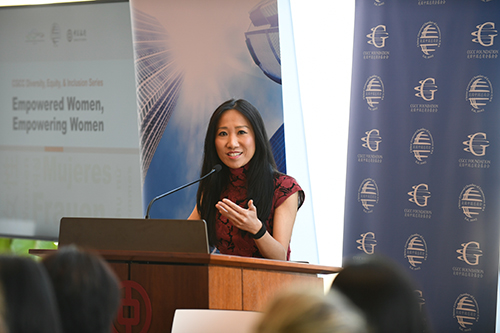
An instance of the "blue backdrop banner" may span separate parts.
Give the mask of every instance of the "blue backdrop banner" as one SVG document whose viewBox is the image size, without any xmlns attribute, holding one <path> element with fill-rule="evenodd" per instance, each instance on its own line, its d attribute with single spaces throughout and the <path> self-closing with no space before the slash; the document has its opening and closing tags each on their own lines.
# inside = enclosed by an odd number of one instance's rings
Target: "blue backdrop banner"
<svg viewBox="0 0 500 333">
<path fill-rule="evenodd" d="M 500 84 L 498 26 L 500 22 L 500 1 L 474 0 L 419 0 L 406 1 L 356 0 L 356 10 L 350 119 L 344 245 L 344 257 L 355 257 L 361 254 L 381 254 L 391 257 L 405 267 L 417 283 L 423 308 L 428 312 L 434 332 L 495 332 L 499 252 L 500 155 L 499 98 L 492 93 Z"/>
</svg>

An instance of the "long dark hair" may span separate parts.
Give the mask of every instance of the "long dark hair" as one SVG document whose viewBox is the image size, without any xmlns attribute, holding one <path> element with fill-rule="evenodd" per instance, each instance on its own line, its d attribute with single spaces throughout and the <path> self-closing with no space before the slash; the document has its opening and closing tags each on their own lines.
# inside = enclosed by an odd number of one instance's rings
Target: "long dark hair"
<svg viewBox="0 0 500 333">
<path fill-rule="evenodd" d="M 236 100 L 232 99 L 223 103 L 215 110 L 210 119 L 205 138 L 203 161 L 201 175 L 208 174 L 217 163 L 222 166 L 221 171 L 200 182 L 197 194 L 197 201 L 198 213 L 207 223 L 210 245 L 217 245 L 217 238 L 215 232 L 216 215 L 217 211 L 214 205 L 221 199 L 220 195 L 228 184 L 230 171 L 228 167 L 224 165 L 218 156 L 215 145 L 215 140 L 218 123 L 223 113 L 229 110 L 235 110 L 241 113 L 251 124 L 255 137 L 255 152 L 250 162 L 247 174 L 247 197 L 254 200 L 254 204 L 257 208 L 258 217 L 264 224 L 270 215 L 274 190 L 274 175 L 278 172 L 269 141 L 261 115 L 255 107 L 247 101 L 242 99 Z"/>
</svg>

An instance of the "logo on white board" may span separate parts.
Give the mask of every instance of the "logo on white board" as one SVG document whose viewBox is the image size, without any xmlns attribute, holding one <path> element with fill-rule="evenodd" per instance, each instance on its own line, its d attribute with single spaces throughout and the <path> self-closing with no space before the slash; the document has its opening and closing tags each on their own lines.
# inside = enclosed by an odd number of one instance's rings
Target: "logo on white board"
<svg viewBox="0 0 500 333">
<path fill-rule="evenodd" d="M 45 36 L 43 32 L 41 32 L 34 28 L 26 35 L 25 40 L 26 42 L 31 43 L 36 45 L 36 44 L 40 42 L 44 42 Z"/>
<path fill-rule="evenodd" d="M 60 24 L 54 23 L 53 24 L 51 28 L 51 39 L 53 43 L 54 46 L 58 46 L 61 39 L 61 29 L 59 25 Z"/>
</svg>

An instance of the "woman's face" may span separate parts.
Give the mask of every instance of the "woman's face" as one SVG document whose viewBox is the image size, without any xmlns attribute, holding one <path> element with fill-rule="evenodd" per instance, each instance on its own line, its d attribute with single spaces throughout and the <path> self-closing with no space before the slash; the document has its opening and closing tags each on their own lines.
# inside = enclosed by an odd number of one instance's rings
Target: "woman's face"
<svg viewBox="0 0 500 333">
<path fill-rule="evenodd" d="M 215 145 L 219 158 L 224 164 L 230 168 L 235 169 L 245 166 L 251 159 L 255 152 L 255 137 L 253 129 L 249 121 L 237 110 L 231 109 L 223 113 L 220 119 L 216 129 Z"/>
</svg>

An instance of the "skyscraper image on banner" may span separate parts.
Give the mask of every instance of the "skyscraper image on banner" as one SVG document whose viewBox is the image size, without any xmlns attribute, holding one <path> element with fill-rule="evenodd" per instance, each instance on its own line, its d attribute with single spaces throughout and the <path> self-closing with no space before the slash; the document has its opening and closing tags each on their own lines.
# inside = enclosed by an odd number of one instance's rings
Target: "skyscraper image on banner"
<svg viewBox="0 0 500 333">
<path fill-rule="evenodd" d="M 286 167 L 281 79 L 278 15 L 277 0 L 258 1 L 254 0 L 175 1 L 171 0 L 159 2 L 143 0 L 130 2 L 131 7 L 138 107 L 140 126 L 142 170 L 143 178 L 143 207 L 147 207 L 152 198 L 198 178 L 203 154 L 203 141 L 209 117 L 218 105 L 231 98 L 243 98 L 254 104 L 262 114 L 279 170 L 285 173 Z M 186 218 L 195 206 L 196 186 L 192 186 L 164 199 L 153 206 L 149 214 L 154 218 Z"/>
<path fill-rule="evenodd" d="M 140 126 L 141 155 L 143 178 L 144 179 L 154 154 L 177 102 L 182 82 L 182 74 L 176 66 L 175 61 L 169 49 L 169 41 L 168 34 L 156 18 L 138 10 L 133 10 L 133 16 L 134 48 L 136 76 L 138 111 Z"/>
</svg>

